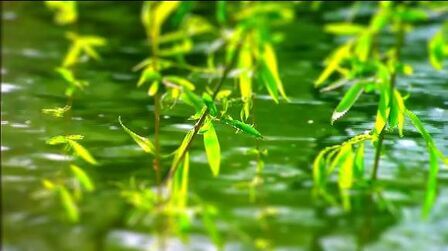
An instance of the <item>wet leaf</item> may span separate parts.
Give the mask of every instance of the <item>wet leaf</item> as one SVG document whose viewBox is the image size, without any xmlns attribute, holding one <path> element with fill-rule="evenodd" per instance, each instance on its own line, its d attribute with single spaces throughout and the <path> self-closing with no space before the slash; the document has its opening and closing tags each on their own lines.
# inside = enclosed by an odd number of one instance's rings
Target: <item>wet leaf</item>
<svg viewBox="0 0 448 251">
<path fill-rule="evenodd" d="M 155 153 L 155 148 L 153 144 L 150 140 L 135 133 L 129 129 L 125 126 L 124 125 L 121 120 L 121 117 L 118 118 L 120 124 L 122 127 L 131 137 L 143 150 L 145 152 L 150 153 L 154 155 Z"/>
<path fill-rule="evenodd" d="M 215 177 L 218 176 L 220 168 L 221 154 L 218 138 L 213 124 L 210 120 L 205 123 L 209 123 L 209 125 L 208 130 L 204 132 L 204 144 L 207 156 L 208 161 L 212 172 Z"/>
</svg>

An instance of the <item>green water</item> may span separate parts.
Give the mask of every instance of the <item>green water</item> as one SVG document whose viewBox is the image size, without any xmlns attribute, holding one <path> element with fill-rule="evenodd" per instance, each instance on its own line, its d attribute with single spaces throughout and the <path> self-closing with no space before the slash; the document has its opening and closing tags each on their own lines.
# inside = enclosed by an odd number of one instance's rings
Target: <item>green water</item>
<svg viewBox="0 0 448 251">
<path fill-rule="evenodd" d="M 2 20 L 1 115 L 2 127 L 1 158 L 3 249 L 7 251 L 30 250 L 144 250 L 156 241 L 152 228 L 130 227 L 124 223 L 130 208 L 120 197 L 115 182 L 124 182 L 134 175 L 139 180 L 154 180 L 151 161 L 121 129 L 117 119 L 120 115 L 128 126 L 141 134 L 150 135 L 154 129 L 152 101 L 143 90 L 134 87 L 139 75 L 130 69 L 148 54 L 145 37 L 139 18 L 140 4 L 121 4 L 89 3 L 81 4 L 79 22 L 75 28 L 79 33 L 100 35 L 108 40 L 108 45 L 100 50 L 103 59 L 100 63 L 89 62 L 76 67 L 79 78 L 88 80 L 90 84 L 86 91 L 75 96 L 72 109 L 64 119 L 56 119 L 42 114 L 41 109 L 66 105 L 65 85 L 52 70 L 61 62 L 69 43 L 64 37 L 65 28 L 54 25 L 50 12 L 41 4 L 21 2 L 3 4 Z M 383 155 L 379 176 L 379 191 L 373 198 L 366 191 L 356 191 L 352 198 L 352 210 L 347 212 L 337 205 L 330 205 L 312 196 L 311 162 L 320 149 L 371 128 L 377 102 L 372 96 L 361 98 L 350 114 L 332 127 L 328 121 L 340 97 L 339 93 L 321 94 L 311 86 L 321 70 L 320 63 L 337 44 L 335 38 L 323 32 L 321 24 L 338 18 L 348 10 L 338 3 L 333 8 L 312 12 L 297 7 L 298 17 L 293 23 L 281 28 L 286 38 L 277 48 L 281 77 L 292 102 L 276 105 L 264 94 L 257 95 L 254 105 L 257 129 L 266 137 L 260 146 L 269 150 L 262 176 L 263 183 L 255 189 L 255 200 L 250 200 L 250 192 L 246 185 L 256 174 L 255 157 L 244 153 L 257 143 L 253 138 L 239 135 L 227 127 L 217 126 L 222 152 L 221 176 L 213 178 L 209 169 L 201 141 L 195 142 L 190 153 L 191 161 L 190 192 L 218 209 L 217 222 L 225 250 L 255 250 L 254 240 L 266 240 L 274 250 L 448 250 L 448 170 L 440 170 L 438 198 L 428 220 L 422 220 L 420 216 L 428 165 L 424 142 L 407 122 L 406 138 L 387 136 L 386 144 L 387 154 Z M 436 23 L 428 22 L 418 26 L 408 35 L 403 53 L 404 60 L 414 67 L 415 75 L 397 80 L 400 88 L 412 94 L 407 104 L 423 120 L 442 152 L 448 153 L 448 70 L 434 71 L 427 62 L 426 41 L 439 27 Z M 81 204 L 82 220 L 76 225 L 64 222 L 59 203 L 43 191 L 41 179 L 53 177 L 71 161 L 59 149 L 44 143 L 50 136 L 79 133 L 86 137 L 82 142 L 102 165 L 86 169 L 97 185 L 96 192 L 85 196 Z M 193 123 L 187 119 L 193 111 L 180 104 L 173 110 L 164 111 L 161 123 L 161 140 L 164 153 L 174 150 Z M 215 250 L 214 246 L 200 222 L 195 220 L 187 242 L 173 236 L 167 239 L 167 250 Z M 367 166 L 373 166 L 373 149 L 367 148 Z M 330 186 L 331 195 L 339 199 L 337 185 L 333 180 Z M 207 82 L 205 76 L 196 76 L 199 86 Z M 169 161 L 162 164 L 168 168 Z M 208 9 L 199 9 L 204 14 Z"/>
</svg>

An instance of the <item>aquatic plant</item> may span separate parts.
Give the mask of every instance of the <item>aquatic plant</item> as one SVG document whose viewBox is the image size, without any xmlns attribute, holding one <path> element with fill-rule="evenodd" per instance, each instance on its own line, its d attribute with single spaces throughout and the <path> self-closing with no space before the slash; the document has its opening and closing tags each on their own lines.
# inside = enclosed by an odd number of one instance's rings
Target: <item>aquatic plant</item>
<svg viewBox="0 0 448 251">
<path fill-rule="evenodd" d="M 332 123 L 341 118 L 350 110 L 362 93 L 374 93 L 379 95 L 378 107 L 374 127 L 369 133 L 357 136 L 339 145 L 325 148 L 319 153 L 314 161 L 313 168 L 314 183 L 317 190 L 324 190 L 327 177 L 335 170 L 339 168 L 338 182 L 341 193 L 346 196 L 350 188 L 364 180 L 364 141 L 371 140 L 375 150 L 375 156 L 370 181 L 376 181 L 380 163 L 380 156 L 383 149 L 382 145 L 386 135 L 390 132 L 397 130 L 400 137 L 404 136 L 405 120 L 406 116 L 425 140 L 430 164 L 422 215 L 427 216 L 435 200 L 438 168 L 440 160 L 446 162 L 446 158 L 437 148 L 432 138 L 418 117 L 412 112 L 406 108 L 405 102 L 409 97 L 403 97 L 396 84 L 398 78 L 401 74 L 408 75 L 412 74 L 413 70 L 411 66 L 401 61 L 401 50 L 404 45 L 406 32 L 414 22 L 426 19 L 427 15 L 423 9 L 403 3 L 381 2 L 377 11 L 372 17 L 368 26 L 348 22 L 327 24 L 324 29 L 330 33 L 347 36 L 347 41 L 334 51 L 325 61 L 326 67 L 315 82 L 316 87 L 326 86 L 322 91 L 327 91 L 342 87 L 349 86 L 346 92 L 334 111 L 331 119 Z M 387 28 L 395 35 L 395 44 L 387 50 L 383 49 L 384 45 L 380 44 L 380 37 L 387 36 L 384 32 Z M 440 47 L 440 42 L 436 36 L 429 48 Z M 436 63 L 440 57 L 438 52 L 434 52 L 435 56 L 431 56 Z M 327 81 L 336 74 L 340 78 L 336 81 Z"/>
</svg>

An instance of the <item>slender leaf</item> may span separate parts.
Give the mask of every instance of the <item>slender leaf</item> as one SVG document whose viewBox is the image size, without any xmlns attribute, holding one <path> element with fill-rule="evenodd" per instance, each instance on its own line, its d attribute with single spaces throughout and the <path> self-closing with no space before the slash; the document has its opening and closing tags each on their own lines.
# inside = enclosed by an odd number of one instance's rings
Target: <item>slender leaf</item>
<svg viewBox="0 0 448 251">
<path fill-rule="evenodd" d="M 92 156 L 87 149 L 86 149 L 81 145 L 75 141 L 71 140 L 67 140 L 67 142 L 73 149 L 76 154 L 83 159 L 89 163 L 93 165 L 97 165 L 98 164 L 97 162 Z"/>
<path fill-rule="evenodd" d="M 325 61 L 327 61 L 327 65 L 323 72 L 322 72 L 318 78 L 315 83 L 316 88 L 317 87 L 323 84 L 330 76 L 339 66 L 349 53 L 352 44 L 350 41 L 349 43 L 345 44 L 337 49 L 330 58 Z"/>
<path fill-rule="evenodd" d="M 75 165 L 70 165 L 71 170 L 75 176 L 76 178 L 85 189 L 90 192 L 94 190 L 95 188 L 93 183 L 86 172 L 79 167 Z"/>
<path fill-rule="evenodd" d="M 263 138 L 263 136 L 252 126 L 241 121 L 232 119 L 230 118 L 221 118 L 220 121 L 235 128 L 235 129 L 240 130 L 245 133 L 249 135 L 253 136 L 257 138 Z"/>
<path fill-rule="evenodd" d="M 424 201 L 423 207 L 422 214 L 424 218 L 428 217 L 429 214 L 434 204 L 436 198 L 437 188 L 437 175 L 439 170 L 439 166 L 438 161 L 437 152 L 435 148 L 432 147 L 428 149 L 428 150 L 430 157 L 430 166 L 427 184 Z"/>
<path fill-rule="evenodd" d="M 360 180 L 363 179 L 364 174 L 365 170 L 364 148 L 364 142 L 362 142 L 358 147 L 355 154 L 354 158 L 355 172 L 355 177 Z"/>
<path fill-rule="evenodd" d="M 216 117 L 218 114 L 218 110 L 212 98 L 208 93 L 204 93 L 203 96 L 203 100 L 209 111 L 210 115 Z"/>
<path fill-rule="evenodd" d="M 155 148 L 153 144 L 150 140 L 135 133 L 129 129 L 125 126 L 124 125 L 121 120 L 121 117 L 118 118 L 120 124 L 122 127 L 131 137 L 143 150 L 144 151 L 148 153 L 155 154 Z"/>
<path fill-rule="evenodd" d="M 208 121 L 207 123 L 211 123 L 210 124 L 207 131 L 205 131 L 204 136 L 204 144 L 207 156 L 208 161 L 212 172 L 215 177 L 219 175 L 221 156 L 220 147 L 217 135 L 212 122 Z"/>
<path fill-rule="evenodd" d="M 338 183 L 340 188 L 343 189 L 349 189 L 352 187 L 353 181 L 353 167 L 354 161 L 353 157 L 354 157 L 350 144 L 349 146 L 350 146 L 347 151 L 347 152 L 339 170 L 339 176 Z"/>
<path fill-rule="evenodd" d="M 367 28 L 363 26 L 351 23 L 329 23 L 331 24 L 326 24 L 324 28 L 326 32 L 335 34 L 340 35 L 352 35 L 357 34 L 362 32 Z"/>
<path fill-rule="evenodd" d="M 75 202 L 73 197 L 68 190 L 64 187 L 59 187 L 58 192 L 59 190 L 59 195 L 61 203 L 66 213 L 66 214 L 71 222 L 78 222 L 79 220 L 79 213 L 78 208 Z"/>
<path fill-rule="evenodd" d="M 340 118 L 348 112 L 348 111 L 356 101 L 363 91 L 364 89 L 364 84 L 360 82 L 359 82 L 350 87 L 350 88 L 345 94 L 333 113 L 332 118 L 332 124 L 336 120 Z"/>
</svg>

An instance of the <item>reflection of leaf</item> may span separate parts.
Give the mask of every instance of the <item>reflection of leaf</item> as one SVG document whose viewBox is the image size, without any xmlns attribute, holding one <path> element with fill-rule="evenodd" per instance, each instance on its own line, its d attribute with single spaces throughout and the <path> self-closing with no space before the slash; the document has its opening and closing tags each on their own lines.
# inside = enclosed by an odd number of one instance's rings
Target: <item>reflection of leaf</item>
<svg viewBox="0 0 448 251">
<path fill-rule="evenodd" d="M 208 129 L 204 134 L 204 144 L 207 156 L 208 161 L 211 169 L 214 176 L 217 176 L 219 173 L 221 156 L 220 147 L 217 135 L 212 122 L 208 120 L 209 125 Z"/>
<path fill-rule="evenodd" d="M 144 151 L 148 153 L 155 154 L 155 148 L 153 144 L 150 140 L 135 133 L 129 129 L 125 126 L 124 125 L 121 120 L 121 117 L 118 118 L 120 124 L 122 127 L 131 137 Z"/>
</svg>

